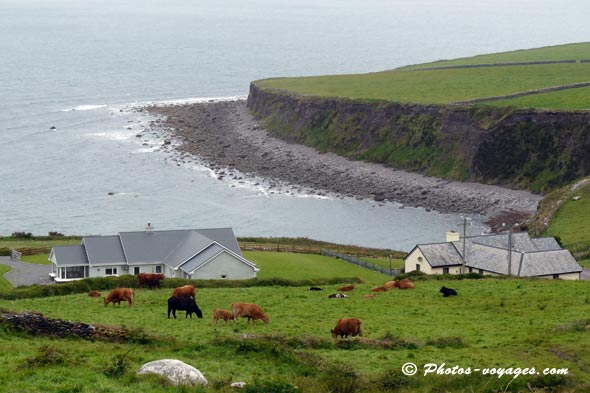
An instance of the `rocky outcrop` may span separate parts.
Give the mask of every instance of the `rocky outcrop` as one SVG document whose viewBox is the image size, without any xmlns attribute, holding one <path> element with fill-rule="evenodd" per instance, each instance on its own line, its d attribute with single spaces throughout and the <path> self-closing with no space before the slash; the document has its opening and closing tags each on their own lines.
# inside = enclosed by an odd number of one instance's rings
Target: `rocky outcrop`
<svg viewBox="0 0 590 393">
<path fill-rule="evenodd" d="M 269 131 L 274 136 L 357 159 L 380 163 L 396 168 L 448 179 L 496 184 L 541 192 L 554 188 L 590 173 L 590 155 L 583 153 L 590 151 L 590 111 L 560 112 L 471 105 L 424 105 L 337 98 L 306 97 L 285 92 L 259 89 L 254 82 L 249 89 L 248 105 L 253 113 Z"/>
</svg>

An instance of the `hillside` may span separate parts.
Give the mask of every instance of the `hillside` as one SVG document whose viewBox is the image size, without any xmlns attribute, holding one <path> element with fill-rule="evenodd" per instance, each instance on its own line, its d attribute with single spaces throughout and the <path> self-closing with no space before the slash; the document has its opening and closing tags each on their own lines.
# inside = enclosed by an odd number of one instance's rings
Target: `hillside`
<svg viewBox="0 0 590 393">
<path fill-rule="evenodd" d="M 393 167 L 445 178 L 496 184 L 542 192 L 547 191 L 590 173 L 590 140 L 588 136 L 590 121 L 590 44 L 584 43 L 520 51 L 426 64 L 370 74 L 268 79 L 252 82 L 248 104 L 253 113 L 274 136 L 333 152 L 352 158 L 382 163 Z"/>
</svg>

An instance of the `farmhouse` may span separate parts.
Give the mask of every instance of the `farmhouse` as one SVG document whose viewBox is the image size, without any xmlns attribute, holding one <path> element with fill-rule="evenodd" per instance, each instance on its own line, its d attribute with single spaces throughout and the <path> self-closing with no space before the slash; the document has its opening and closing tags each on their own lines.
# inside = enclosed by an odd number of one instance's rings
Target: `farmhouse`
<svg viewBox="0 0 590 393">
<path fill-rule="evenodd" d="M 582 269 L 568 250 L 562 249 L 554 238 L 531 238 L 526 232 L 511 234 L 486 235 L 461 238 L 457 232 L 452 231 L 447 234 L 447 242 L 416 245 L 404 259 L 406 273 L 417 270 L 430 274 L 456 274 L 473 272 L 488 275 L 511 275 L 521 277 L 533 277 L 575 280 L 579 280 Z"/>
<path fill-rule="evenodd" d="M 191 230 L 172 230 L 156 231 L 147 226 L 146 231 L 122 232 L 112 236 L 85 236 L 80 245 L 68 246 L 57 246 L 52 249 L 48 259 L 52 262 L 52 271 L 50 275 L 57 283 L 91 277 L 101 277 L 143 273 L 162 273 L 169 277 L 200 279 L 245 279 L 254 278 L 259 270 L 256 265 L 243 257 L 232 228 L 195 229 Z"/>
</svg>

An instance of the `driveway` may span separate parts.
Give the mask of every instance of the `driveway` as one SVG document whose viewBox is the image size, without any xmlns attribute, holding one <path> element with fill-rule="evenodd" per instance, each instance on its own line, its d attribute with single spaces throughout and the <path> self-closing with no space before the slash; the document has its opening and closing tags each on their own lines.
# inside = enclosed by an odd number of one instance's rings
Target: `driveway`
<svg viewBox="0 0 590 393">
<path fill-rule="evenodd" d="M 49 276 L 51 269 L 51 265 L 45 265 L 22 262 L 12 262 L 9 257 L 0 256 L 0 264 L 6 265 L 12 268 L 10 271 L 4 274 L 4 278 L 8 280 L 14 287 L 25 285 L 31 285 L 36 284 L 45 285 L 54 283 Z"/>
</svg>

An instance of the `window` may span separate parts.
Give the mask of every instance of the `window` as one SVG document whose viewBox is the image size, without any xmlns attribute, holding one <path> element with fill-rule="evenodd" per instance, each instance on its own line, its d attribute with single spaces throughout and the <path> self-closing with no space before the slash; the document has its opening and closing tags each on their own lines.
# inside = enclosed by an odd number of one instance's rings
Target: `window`
<svg viewBox="0 0 590 393">
<path fill-rule="evenodd" d="M 134 267 L 134 274 L 136 275 L 140 273 L 140 267 Z"/>
<path fill-rule="evenodd" d="M 109 276 L 113 275 L 117 275 L 117 268 L 106 268 L 105 271 L 105 275 Z"/>
<path fill-rule="evenodd" d="M 222 274 L 224 275 L 221 275 L 221 279 L 227 279 L 227 275 L 226 274 Z"/>
<path fill-rule="evenodd" d="M 87 268 L 83 266 L 71 266 L 67 267 L 60 267 L 60 278 L 63 279 L 75 279 L 82 278 L 86 277 L 86 270 Z"/>
<path fill-rule="evenodd" d="M 420 271 L 420 264 L 416 264 L 416 271 Z"/>
<path fill-rule="evenodd" d="M 162 267 L 161 265 L 157 265 L 155 268 L 155 272 L 158 273 L 162 273 Z"/>
<path fill-rule="evenodd" d="M 449 274 L 449 268 L 447 267 L 443 267 L 443 274 Z"/>
<path fill-rule="evenodd" d="M 469 273 L 472 273 L 473 272 L 473 268 L 469 267 Z"/>
<path fill-rule="evenodd" d="M 423 258 L 421 257 L 416 258 L 418 259 L 418 262 L 422 262 L 423 260 Z"/>
<path fill-rule="evenodd" d="M 479 269 L 478 273 L 482 275 L 484 274 L 484 271 L 481 269 Z"/>
<path fill-rule="evenodd" d="M 559 274 L 553 274 L 553 279 L 559 279 Z"/>
</svg>

